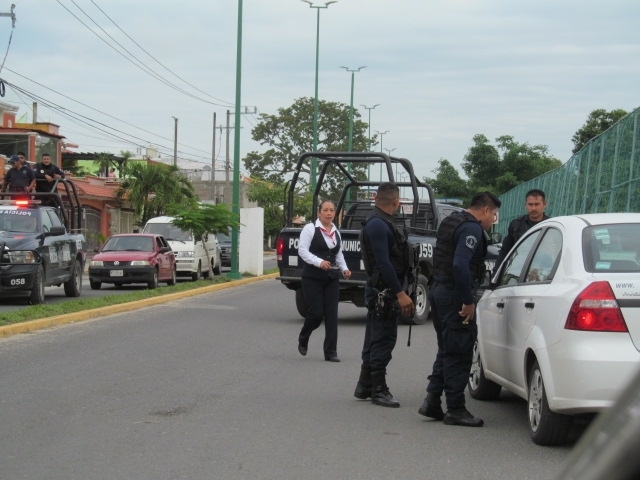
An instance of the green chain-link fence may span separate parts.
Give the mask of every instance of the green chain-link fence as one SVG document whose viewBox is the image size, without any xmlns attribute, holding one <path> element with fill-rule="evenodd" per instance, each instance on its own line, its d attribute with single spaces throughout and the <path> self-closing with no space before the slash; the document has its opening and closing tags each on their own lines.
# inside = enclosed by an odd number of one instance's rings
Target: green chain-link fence
<svg viewBox="0 0 640 480">
<path fill-rule="evenodd" d="M 546 212 L 549 216 L 556 216 L 586 213 L 611 212 L 640 212 L 640 107 L 590 142 L 567 162 L 560 167 L 519 185 L 501 196 L 500 220 L 495 230 L 505 234 L 509 223 L 514 219 L 524 214 L 525 195 L 531 189 L 538 188 L 545 192 L 548 204 Z"/>
</svg>

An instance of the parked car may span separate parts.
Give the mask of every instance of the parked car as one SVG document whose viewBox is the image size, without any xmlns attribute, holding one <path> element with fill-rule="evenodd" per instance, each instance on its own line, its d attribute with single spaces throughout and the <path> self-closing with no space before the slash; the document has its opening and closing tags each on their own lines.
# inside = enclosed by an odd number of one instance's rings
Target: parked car
<svg viewBox="0 0 640 480">
<path fill-rule="evenodd" d="M 231 246 L 232 248 L 231 239 L 231 231 L 225 233 L 220 232 L 216 234 L 218 242 L 220 249 L 221 267 L 231 267 Z"/>
<path fill-rule="evenodd" d="M 140 283 L 146 283 L 149 289 L 156 289 L 159 282 L 165 282 L 169 285 L 176 285 L 176 261 L 172 249 L 161 235 L 145 234 L 119 234 L 110 237 L 89 263 L 89 279 L 91 289 L 100 289 L 102 283 L 110 283 L 118 287 L 125 284 Z"/>
<path fill-rule="evenodd" d="M 542 222 L 527 232 L 512 249 L 494 276 L 495 285 L 485 292 L 477 306 L 478 338 L 474 352 L 472 372 L 468 384 L 472 397 L 483 400 L 498 399 L 501 388 L 505 388 L 528 401 L 529 431 L 534 442 L 543 445 L 561 444 L 565 441 L 574 415 L 601 411 L 611 406 L 640 364 L 640 242 L 640 213 L 578 215 L 553 218 Z"/>
<path fill-rule="evenodd" d="M 192 232 L 182 230 L 173 224 L 173 217 L 165 216 L 150 218 L 143 229 L 142 233 L 162 235 L 167 241 L 175 254 L 177 263 L 177 276 L 189 275 L 194 282 L 201 277 L 209 278 L 209 261 L 213 275 L 219 275 L 221 271 L 221 253 L 216 236 L 213 232 L 208 234 L 206 241 L 196 241 Z"/>
</svg>

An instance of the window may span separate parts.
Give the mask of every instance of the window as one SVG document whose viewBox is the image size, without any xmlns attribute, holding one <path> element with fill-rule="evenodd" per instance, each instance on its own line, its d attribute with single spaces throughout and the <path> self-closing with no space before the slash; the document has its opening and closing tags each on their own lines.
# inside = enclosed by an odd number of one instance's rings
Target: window
<svg viewBox="0 0 640 480">
<path fill-rule="evenodd" d="M 583 254 L 586 271 L 594 273 L 601 272 L 640 272 L 640 245 L 638 241 L 640 234 L 640 224 L 613 224 L 588 227 L 583 231 Z"/>
<path fill-rule="evenodd" d="M 53 226 L 51 219 L 49 215 L 49 211 L 47 210 L 42 212 L 41 218 L 43 230 L 44 232 L 48 232 L 50 231 L 52 226 Z"/>
<path fill-rule="evenodd" d="M 562 250 L 562 235 L 557 229 L 549 228 L 545 233 L 535 252 L 526 274 L 524 282 L 547 282 L 551 280 L 555 271 L 555 266 Z"/>
<path fill-rule="evenodd" d="M 510 285 L 514 285 L 519 283 L 519 279 L 526 261 L 532 248 L 536 242 L 541 231 L 537 231 L 525 238 L 525 239 L 505 260 L 498 284 L 499 286 Z"/>
</svg>

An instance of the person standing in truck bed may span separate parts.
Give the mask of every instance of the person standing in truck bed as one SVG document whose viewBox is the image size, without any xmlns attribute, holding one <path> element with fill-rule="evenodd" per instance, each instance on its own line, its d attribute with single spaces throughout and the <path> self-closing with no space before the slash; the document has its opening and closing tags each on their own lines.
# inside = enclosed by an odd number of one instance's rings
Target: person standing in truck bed
<svg viewBox="0 0 640 480">
<path fill-rule="evenodd" d="M 316 222 L 307 224 L 303 229 L 300 235 L 298 254 L 304 262 L 302 273 L 302 288 L 307 308 L 307 312 L 303 326 L 299 335 L 298 344 L 299 353 L 303 356 L 307 355 L 309 338 L 312 332 L 319 327 L 323 319 L 325 323 L 325 338 L 323 348 L 326 361 L 340 362 L 337 352 L 339 285 L 339 277 L 341 271 L 344 278 L 349 279 L 351 274 L 345 262 L 341 247 L 341 238 L 333 222 L 335 215 L 335 205 L 330 201 L 324 201 L 320 203 Z"/>
</svg>

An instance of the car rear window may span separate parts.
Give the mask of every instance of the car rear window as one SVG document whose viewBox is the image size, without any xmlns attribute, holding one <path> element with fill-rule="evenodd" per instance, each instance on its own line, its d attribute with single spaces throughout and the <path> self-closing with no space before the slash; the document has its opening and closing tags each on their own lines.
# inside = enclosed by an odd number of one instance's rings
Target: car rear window
<svg viewBox="0 0 640 480">
<path fill-rule="evenodd" d="M 640 272 L 640 235 L 640 224 L 612 224 L 587 227 L 583 233 L 583 254 L 586 271 L 595 273 L 602 272 Z"/>
</svg>

